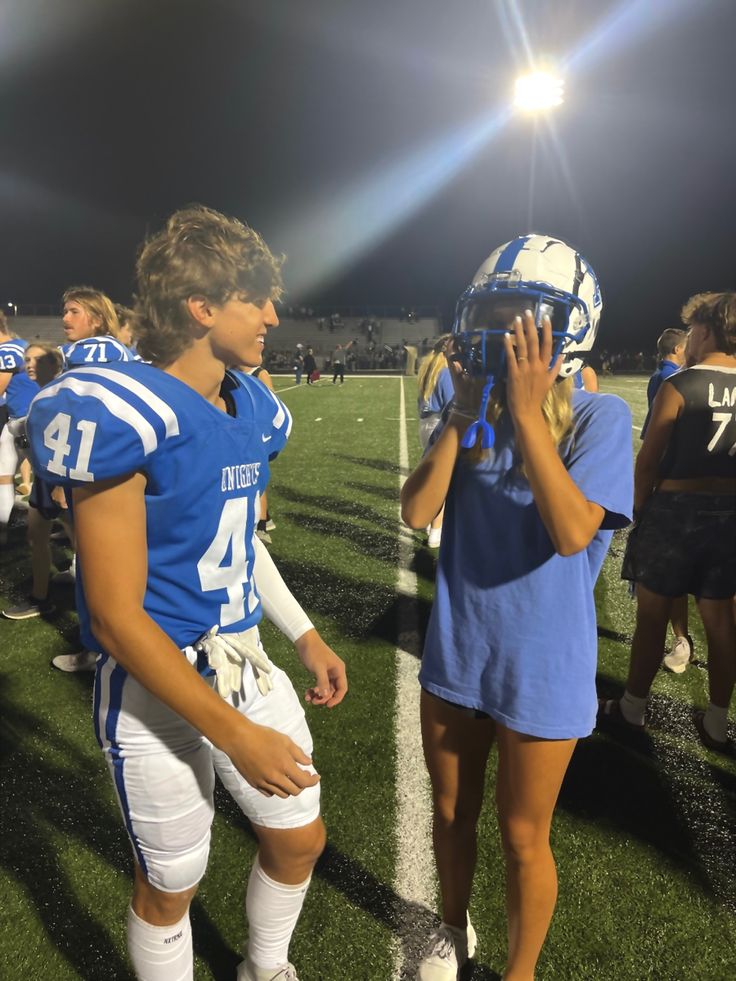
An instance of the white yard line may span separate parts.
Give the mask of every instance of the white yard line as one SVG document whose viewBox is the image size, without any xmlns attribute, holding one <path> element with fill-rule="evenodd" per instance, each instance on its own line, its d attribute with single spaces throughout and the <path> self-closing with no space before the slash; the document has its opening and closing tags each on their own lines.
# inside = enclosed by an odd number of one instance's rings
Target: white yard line
<svg viewBox="0 0 736 981">
<path fill-rule="evenodd" d="M 416 652 L 419 639 L 416 601 L 417 579 L 411 568 L 415 542 L 410 530 L 401 522 L 399 514 L 399 561 L 397 583 L 398 605 L 398 632 L 396 654 L 397 689 L 395 714 L 397 829 L 397 858 L 394 884 L 396 893 L 416 910 L 417 916 L 401 915 L 393 978 L 406 977 L 405 971 L 412 966 L 406 961 L 413 960 L 413 946 L 427 939 L 422 935 L 428 909 L 434 909 L 436 898 L 436 881 L 431 839 L 431 799 L 428 779 L 422 753 L 419 710 L 418 658 Z M 404 484 L 409 467 L 406 409 L 403 379 L 400 379 L 399 436 L 400 490 Z"/>
</svg>

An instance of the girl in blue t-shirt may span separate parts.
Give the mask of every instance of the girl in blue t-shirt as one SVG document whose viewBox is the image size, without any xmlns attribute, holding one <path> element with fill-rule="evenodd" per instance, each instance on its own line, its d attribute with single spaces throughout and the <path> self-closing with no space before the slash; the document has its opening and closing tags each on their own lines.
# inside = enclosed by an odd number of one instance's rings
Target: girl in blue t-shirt
<svg viewBox="0 0 736 981">
<path fill-rule="evenodd" d="M 556 901 L 556 871 L 548 836 L 558 793 L 577 740 L 593 731 L 596 713 L 595 678 L 597 643 L 593 590 L 613 529 L 628 524 L 632 497 L 631 418 L 627 405 L 616 397 L 574 390 L 572 377 L 558 378 L 564 357 L 553 358 L 552 324 L 545 315 L 540 338 L 534 313 L 528 309 L 499 334 L 507 367 L 493 391 L 487 418 L 496 429 L 493 449 L 462 449 L 461 442 L 478 413 L 483 381 L 464 372 L 451 356 L 455 403 L 432 447 L 406 483 L 402 493 L 402 517 L 412 528 L 424 527 L 447 500 L 434 603 L 420 672 L 423 746 L 433 789 L 435 851 L 442 896 L 442 923 L 420 965 L 417 978 L 454 981 L 477 941 L 467 914 L 476 859 L 476 828 L 483 797 L 487 759 L 495 742 L 499 757 L 496 799 L 507 870 L 508 954 L 504 978 L 531 981 Z"/>
<path fill-rule="evenodd" d="M 454 389 L 446 355 L 446 351 L 451 335 L 445 334 L 438 338 L 429 354 L 424 357 L 420 365 L 418 376 L 418 399 L 419 437 L 422 448 L 426 449 L 430 438 L 440 420 L 443 411 L 454 395 Z M 443 508 L 428 526 L 428 547 L 438 548 L 441 540 Z"/>
</svg>

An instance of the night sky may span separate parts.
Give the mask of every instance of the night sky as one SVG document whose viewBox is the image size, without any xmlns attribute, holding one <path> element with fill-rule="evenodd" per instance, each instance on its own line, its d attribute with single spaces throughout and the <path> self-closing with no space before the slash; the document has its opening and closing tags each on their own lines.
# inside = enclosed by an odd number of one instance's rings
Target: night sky
<svg viewBox="0 0 736 981">
<path fill-rule="evenodd" d="M 601 345 L 649 348 L 663 327 L 677 324 L 678 307 L 693 292 L 736 288 L 736 123 L 735 1 L 731 0 L 442 0 L 0 0 L 0 216 L 1 222 L 0 303 L 55 303 L 70 283 L 92 283 L 123 302 L 130 298 L 136 246 L 171 210 L 196 200 L 245 219 L 288 256 L 285 275 L 290 301 L 332 305 L 423 304 L 447 310 L 493 247 L 531 229 L 564 238 L 583 252 L 599 274 L 604 296 Z M 530 119 L 508 112 L 514 79 L 533 57 L 559 66 L 566 79 L 566 103 L 536 129 Z M 527 228 L 532 153 L 535 171 L 532 229 Z"/>
</svg>

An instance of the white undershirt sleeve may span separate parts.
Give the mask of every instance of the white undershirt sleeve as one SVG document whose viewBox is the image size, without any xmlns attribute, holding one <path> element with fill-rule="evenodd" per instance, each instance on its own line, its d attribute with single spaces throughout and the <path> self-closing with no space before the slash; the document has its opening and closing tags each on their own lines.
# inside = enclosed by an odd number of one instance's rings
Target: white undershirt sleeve
<svg viewBox="0 0 736 981">
<path fill-rule="evenodd" d="M 253 539 L 255 551 L 254 577 L 265 615 L 292 643 L 314 626 L 285 583 L 265 545 L 255 535 Z"/>
</svg>

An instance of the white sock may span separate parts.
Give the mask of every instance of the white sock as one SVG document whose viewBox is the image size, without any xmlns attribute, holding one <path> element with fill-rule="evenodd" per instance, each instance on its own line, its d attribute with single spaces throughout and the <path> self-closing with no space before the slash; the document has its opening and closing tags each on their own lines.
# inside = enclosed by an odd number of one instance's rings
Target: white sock
<svg viewBox="0 0 736 981">
<path fill-rule="evenodd" d="M 0 484 L 0 526 L 7 525 L 10 519 L 15 500 L 15 490 L 13 484 Z"/>
<path fill-rule="evenodd" d="M 263 871 L 257 855 L 249 879 L 246 897 L 246 910 L 249 932 L 248 955 L 255 966 L 266 968 L 278 968 L 288 963 L 288 952 L 290 940 L 297 923 L 312 876 L 299 885 L 282 884 L 272 879 Z"/>
<path fill-rule="evenodd" d="M 647 701 L 646 697 L 639 697 L 631 694 L 627 689 L 620 700 L 620 706 L 621 712 L 627 722 L 633 725 L 643 725 L 645 721 L 645 714 Z"/>
<path fill-rule="evenodd" d="M 704 728 L 709 736 L 713 739 L 721 742 L 725 742 L 727 738 L 727 708 L 722 708 L 717 706 L 710 702 L 704 714 L 703 723 Z"/>
<path fill-rule="evenodd" d="M 188 912 L 177 924 L 162 927 L 149 924 L 136 915 L 131 906 L 128 912 L 127 935 L 129 955 L 138 981 L 193 981 L 193 957 L 191 928 Z"/>
</svg>

